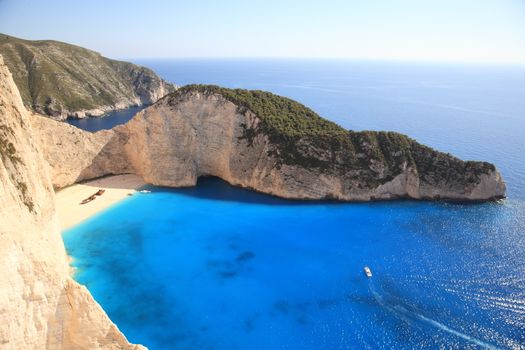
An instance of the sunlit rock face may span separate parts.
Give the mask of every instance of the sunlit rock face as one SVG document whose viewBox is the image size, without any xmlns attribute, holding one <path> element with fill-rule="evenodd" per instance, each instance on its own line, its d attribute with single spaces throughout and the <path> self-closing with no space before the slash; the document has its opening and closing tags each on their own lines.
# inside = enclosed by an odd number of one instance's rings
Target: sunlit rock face
<svg viewBox="0 0 525 350">
<path fill-rule="evenodd" d="M 128 123 L 113 130 L 123 142 L 124 153 L 135 171 L 149 183 L 166 186 L 194 186 L 199 176 L 217 176 L 232 184 L 287 198 L 304 199 L 322 199 L 327 198 L 354 201 L 364 201 L 400 198 L 466 200 L 489 200 L 505 196 L 505 185 L 499 173 L 493 165 L 485 162 L 464 162 L 452 156 L 428 148 L 403 135 L 397 133 L 336 131 L 348 139 L 349 146 L 328 140 L 318 140 L 308 134 L 290 137 L 275 129 L 253 111 L 220 92 L 228 89 L 199 86 L 180 90 L 139 113 Z M 268 99 L 282 99 L 273 95 Z"/>
<path fill-rule="evenodd" d="M 202 86 L 188 86 L 180 89 L 140 112 L 126 124 L 92 134 L 51 120 L 35 117 L 38 125 L 40 142 L 44 144 L 45 157 L 50 165 L 54 186 L 58 188 L 83 180 L 109 174 L 135 173 L 151 184 L 176 187 L 195 185 L 200 176 L 217 176 L 235 185 L 286 198 L 301 199 L 334 199 L 348 201 L 364 201 L 403 198 L 434 200 L 481 201 L 505 197 L 505 184 L 495 166 L 485 162 L 463 161 L 420 144 L 404 135 L 392 132 L 354 132 L 345 130 L 323 119 L 310 110 L 296 102 L 267 93 Z M 280 114 L 281 108 L 286 117 L 263 116 L 268 110 Z"/>
<path fill-rule="evenodd" d="M 19 93 L 0 55 L 0 199 L 0 276 L 0 349 L 138 349 L 143 347 L 130 344 L 91 296 L 87 290 L 71 279 L 66 254 L 60 234 L 60 229 L 55 212 L 54 193 L 48 170 L 48 165 L 42 155 L 41 146 L 29 114 L 24 107 Z"/>
</svg>

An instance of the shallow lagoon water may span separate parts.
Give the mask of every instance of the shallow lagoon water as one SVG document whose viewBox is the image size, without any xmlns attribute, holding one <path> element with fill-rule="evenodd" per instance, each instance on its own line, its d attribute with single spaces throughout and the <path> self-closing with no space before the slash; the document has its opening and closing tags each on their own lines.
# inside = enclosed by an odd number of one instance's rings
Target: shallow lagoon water
<svg viewBox="0 0 525 350">
<path fill-rule="evenodd" d="M 511 72 L 493 67 L 422 69 L 393 67 L 308 64 L 213 61 L 177 61 L 168 63 L 160 61 L 147 64 L 176 82 L 211 82 L 234 87 L 265 88 L 297 99 L 343 125 L 357 129 L 387 129 L 405 132 L 423 142 L 468 159 L 484 159 L 495 162 L 508 182 L 509 198 L 503 202 L 471 205 L 405 201 L 351 204 L 286 201 L 232 187 L 217 179 L 201 179 L 195 189 L 168 189 L 151 187 L 152 193 L 134 196 L 63 234 L 66 248 L 75 259 L 76 279 L 86 286 L 128 338 L 154 349 L 306 349 L 519 348 L 525 345 L 525 171 L 523 134 L 525 129 L 523 91 L 523 68 Z M 362 269 L 367 264 L 373 269 L 374 277 L 367 280 Z"/>
</svg>

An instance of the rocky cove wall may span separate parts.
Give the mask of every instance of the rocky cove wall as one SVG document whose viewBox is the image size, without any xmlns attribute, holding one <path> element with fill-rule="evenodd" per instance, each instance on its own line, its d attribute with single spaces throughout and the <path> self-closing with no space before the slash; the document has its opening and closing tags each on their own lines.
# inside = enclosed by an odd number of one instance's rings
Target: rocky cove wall
<svg viewBox="0 0 525 350">
<path fill-rule="evenodd" d="M 116 128 L 115 133 L 126 136 L 127 142 L 123 145 L 126 154 L 136 173 L 147 182 L 157 185 L 178 187 L 195 185 L 198 177 L 211 175 L 219 177 L 231 184 L 286 198 L 303 199 L 315 199 L 332 198 L 344 200 L 357 200 L 384 199 L 407 195 L 408 191 L 417 190 L 417 178 L 408 170 L 390 182 L 375 189 L 349 190 L 344 178 L 328 173 L 322 173 L 318 169 L 282 164 L 278 158 L 270 155 L 275 152 L 275 147 L 264 134 L 260 134 L 250 141 L 242 137 L 246 128 L 255 128 L 260 121 L 251 111 L 240 113 L 237 106 L 218 95 L 206 96 L 195 92 L 185 97 L 175 105 L 170 105 L 166 99 L 145 110 L 127 124 Z"/>
<path fill-rule="evenodd" d="M 33 136 L 36 142 L 40 144 L 45 158 L 49 166 L 48 168 L 53 186 L 56 190 L 81 181 L 112 174 L 134 173 L 134 170 L 124 152 L 122 145 L 126 143 L 126 139 L 121 140 L 122 134 L 118 134 L 111 130 L 103 130 L 96 133 L 87 132 L 65 123 L 56 121 L 38 114 L 31 114 L 30 118 L 35 130 L 39 130 Z"/>
<path fill-rule="evenodd" d="M 90 109 L 70 110 L 61 106 L 57 109 L 53 102 L 45 106 L 35 106 L 36 112 L 47 115 L 55 120 L 64 121 L 68 118 L 77 118 L 79 119 L 91 117 L 99 117 L 111 112 L 139 106 L 145 106 L 150 105 L 176 89 L 176 85 L 168 84 L 161 80 L 156 84 L 159 86 L 153 87 L 143 81 L 149 81 L 147 76 L 145 77 L 136 72 L 128 73 L 134 77 L 134 96 L 130 97 L 123 97 L 116 101 L 110 105 L 101 105 L 96 108 Z"/>
<path fill-rule="evenodd" d="M 41 145 L 35 137 L 39 127 L 33 125 L 10 74 L 0 57 L 0 199 L 0 285 L 0 349 L 143 349 L 138 345 L 130 344 L 84 287 L 72 280 L 55 210 L 54 193 L 49 174 L 49 166 L 42 156 Z"/>
<path fill-rule="evenodd" d="M 132 120 L 111 130 L 91 134 L 70 126 L 35 116 L 35 123 L 39 125 L 41 141 L 44 145 L 45 157 L 51 166 L 53 185 L 58 188 L 86 179 L 110 174 L 135 173 L 151 184 L 176 187 L 195 185 L 200 176 L 217 176 L 234 185 L 286 198 L 301 199 L 334 199 L 350 201 L 384 200 L 398 198 L 466 200 L 471 201 L 485 200 L 503 197 L 505 193 L 505 184 L 496 169 L 477 175 L 478 164 L 474 163 L 471 171 L 466 163 L 455 158 L 429 149 L 414 142 L 410 156 L 414 161 L 402 158 L 394 165 L 371 159 L 360 168 L 343 172 L 282 162 L 278 148 L 265 133 L 259 133 L 251 138 L 246 138 L 246 131 L 256 129 L 261 120 L 249 110 L 243 110 L 219 94 L 209 94 L 193 91 L 179 96 L 175 99 L 168 97 L 138 113 Z M 319 158 L 328 158 L 327 150 L 300 141 L 297 146 L 304 153 Z M 393 174 L 383 181 L 372 185 L 365 181 L 372 174 Z M 386 151 L 388 158 L 394 158 L 404 151 L 393 149 Z M 462 171 L 450 176 L 452 166 L 457 167 Z M 435 168 L 429 167 L 429 163 L 436 164 Z M 364 143 L 363 148 L 371 146 Z"/>
</svg>

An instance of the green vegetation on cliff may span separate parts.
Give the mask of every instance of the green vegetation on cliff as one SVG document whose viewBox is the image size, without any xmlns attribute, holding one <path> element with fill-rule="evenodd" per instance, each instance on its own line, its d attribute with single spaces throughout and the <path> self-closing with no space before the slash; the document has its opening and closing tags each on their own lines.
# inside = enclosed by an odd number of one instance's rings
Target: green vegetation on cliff
<svg viewBox="0 0 525 350">
<path fill-rule="evenodd" d="M 429 183 L 462 179 L 468 174 L 469 183 L 476 184 L 480 175 L 496 170 L 492 164 L 484 162 L 465 162 L 449 154 L 442 153 L 420 144 L 405 135 L 396 132 L 368 131 L 358 132 L 347 130 L 334 123 L 323 118 L 307 107 L 293 100 L 263 91 L 224 88 L 212 85 L 187 85 L 170 95 L 168 103 L 173 104 L 180 98 L 191 92 L 198 92 L 204 94 L 217 94 L 236 105 L 240 113 L 253 112 L 262 122 L 255 128 L 244 126 L 243 138 L 251 142 L 261 133 L 265 134 L 276 148 L 273 155 L 280 160 L 282 164 L 299 165 L 308 168 L 315 167 L 327 172 L 343 174 L 353 173 L 363 180 L 363 187 L 373 187 L 392 180 L 396 176 L 403 172 L 406 167 L 412 167 Z"/>
<path fill-rule="evenodd" d="M 275 95 L 266 91 L 237 89 L 229 89 L 213 85 L 188 85 L 180 88 L 180 95 L 190 91 L 198 91 L 202 93 L 216 93 L 221 95 L 238 106 L 254 112 L 264 123 L 268 130 L 273 130 L 283 136 L 292 138 L 308 136 L 328 136 L 332 138 L 345 138 L 347 131 L 336 124 L 321 117 L 307 107 L 291 99 Z"/>
<path fill-rule="evenodd" d="M 153 104 L 157 99 L 174 90 L 174 86 L 164 81 L 149 69 L 125 62 L 108 59 L 91 50 L 60 42 L 47 40 L 31 41 L 0 34 L 0 53 L 12 74 L 26 106 L 40 113 L 63 118 L 68 115 L 72 115 L 79 111 L 111 108 L 117 105 L 121 108 L 138 104 Z"/>
</svg>

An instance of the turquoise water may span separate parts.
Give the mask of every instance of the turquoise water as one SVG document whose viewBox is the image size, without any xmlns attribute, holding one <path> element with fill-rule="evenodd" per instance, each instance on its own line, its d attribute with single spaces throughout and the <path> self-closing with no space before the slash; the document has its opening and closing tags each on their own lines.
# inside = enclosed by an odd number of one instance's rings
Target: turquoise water
<svg viewBox="0 0 525 350">
<path fill-rule="evenodd" d="M 182 84 L 192 81 L 253 88 L 258 86 L 301 100 L 330 118 L 335 110 L 341 124 L 358 129 L 389 129 L 405 132 L 424 142 L 467 158 L 495 161 L 508 182 L 509 198 L 501 203 L 469 205 L 405 201 L 352 204 L 286 201 L 232 187 L 215 178 L 201 179 L 196 188 L 179 189 L 150 188 L 153 193 L 136 195 L 63 234 L 66 248 L 75 259 L 76 279 L 85 285 L 129 339 L 155 349 L 318 349 L 520 348 L 525 346 L 525 177 L 524 146 L 524 70 L 493 67 L 445 67 L 431 68 L 344 64 L 335 65 L 299 62 L 221 61 L 153 61 L 148 64 L 166 77 Z M 368 264 L 375 275 L 368 280 L 361 271 Z"/>
</svg>

